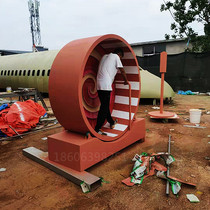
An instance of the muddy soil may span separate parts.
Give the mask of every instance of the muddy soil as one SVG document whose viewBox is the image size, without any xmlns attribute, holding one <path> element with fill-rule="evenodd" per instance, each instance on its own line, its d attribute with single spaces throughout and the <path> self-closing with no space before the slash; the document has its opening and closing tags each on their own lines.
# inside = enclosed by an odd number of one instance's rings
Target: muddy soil
<svg viewBox="0 0 210 210">
<path fill-rule="evenodd" d="M 150 120 L 147 113 L 152 110 L 153 105 L 140 105 L 137 116 L 145 118 L 146 122 L 146 138 L 144 143 L 138 142 L 96 165 L 87 170 L 98 177 L 102 177 L 110 183 L 103 183 L 103 185 L 94 191 L 86 194 L 82 192 L 81 188 L 55 173 L 22 155 L 22 149 L 31 146 L 33 146 L 47 152 L 47 142 L 40 138 L 62 131 L 62 128 L 58 128 L 27 135 L 22 139 L 17 139 L 0 143 L 0 168 L 6 168 L 6 172 L 0 172 L 0 208 L 3 209 L 121 209 L 181 209 L 209 209 L 210 203 L 210 164 L 209 160 L 210 154 L 210 121 L 210 114 L 206 114 L 210 109 L 210 96 L 184 96 L 176 95 L 173 103 L 164 105 L 164 110 L 176 112 L 180 120 L 167 122 Z M 172 134 L 172 139 L 171 152 L 175 158 L 175 162 L 171 164 L 170 171 L 171 175 L 189 182 L 197 184 L 196 188 L 183 185 L 178 197 L 172 194 L 171 188 L 168 198 L 165 193 L 166 182 L 154 176 L 148 178 L 143 181 L 142 185 L 138 186 L 128 187 L 120 182 L 128 177 L 133 166 L 132 158 L 137 153 L 147 152 L 147 153 L 167 151 L 168 134 Z M 189 128 L 182 126 L 189 123 L 189 108 L 202 108 L 202 115 L 200 125 L 207 128 Z M 192 193 L 199 197 L 200 203 L 190 203 L 185 196 Z"/>
</svg>

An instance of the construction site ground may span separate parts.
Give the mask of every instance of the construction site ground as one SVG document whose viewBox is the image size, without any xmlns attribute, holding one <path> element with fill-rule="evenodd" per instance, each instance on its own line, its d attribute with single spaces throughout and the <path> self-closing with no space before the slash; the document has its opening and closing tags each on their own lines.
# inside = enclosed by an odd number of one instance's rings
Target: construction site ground
<svg viewBox="0 0 210 210">
<path fill-rule="evenodd" d="M 148 111 L 154 111 L 152 104 L 141 103 L 136 117 L 142 117 L 146 119 L 146 138 L 144 142 L 138 142 L 121 151 L 107 159 L 88 169 L 87 171 L 99 177 L 102 177 L 110 183 L 104 183 L 94 191 L 84 194 L 80 187 L 22 155 L 22 149 L 33 146 L 47 152 L 47 141 L 42 140 L 43 137 L 62 131 L 62 127 L 25 135 L 23 139 L 16 139 L 0 142 L 0 168 L 6 168 L 6 171 L 0 173 L 0 209 L 121 209 L 175 209 L 209 209 L 210 199 L 209 192 L 210 194 L 210 136 L 210 113 L 210 96 L 186 96 L 176 95 L 172 103 L 165 104 L 164 110 L 176 112 L 180 120 L 167 122 L 150 120 L 148 116 Z M 172 194 L 170 187 L 170 195 L 166 197 L 166 181 L 153 176 L 143 180 L 143 184 L 129 187 L 121 183 L 122 179 L 128 178 L 133 166 L 132 158 L 137 153 L 167 152 L 167 145 L 169 133 L 172 137 L 171 154 L 176 158 L 170 167 L 170 175 L 184 180 L 190 182 L 197 184 L 196 188 L 185 185 L 183 185 L 178 197 Z M 189 108 L 202 108 L 202 115 L 200 125 L 207 128 L 191 128 L 182 126 L 189 123 Z M 190 203 L 185 194 L 195 194 L 199 199 L 200 203 Z M 49 99 L 45 99 L 49 107 Z"/>
</svg>

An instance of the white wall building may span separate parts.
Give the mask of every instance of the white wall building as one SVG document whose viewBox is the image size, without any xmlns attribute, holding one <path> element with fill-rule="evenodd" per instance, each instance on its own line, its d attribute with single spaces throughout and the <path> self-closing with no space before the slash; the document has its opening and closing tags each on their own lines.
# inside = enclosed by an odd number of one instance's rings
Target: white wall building
<svg viewBox="0 0 210 210">
<path fill-rule="evenodd" d="M 156 41 L 144 42 L 134 43 L 130 44 L 137 56 L 142 56 L 140 57 L 147 56 L 158 54 L 163 51 L 166 51 L 168 55 L 173 54 L 178 54 L 183 52 L 192 45 L 190 44 L 189 46 L 186 39 L 175 39 L 171 40 L 162 40 Z"/>
</svg>

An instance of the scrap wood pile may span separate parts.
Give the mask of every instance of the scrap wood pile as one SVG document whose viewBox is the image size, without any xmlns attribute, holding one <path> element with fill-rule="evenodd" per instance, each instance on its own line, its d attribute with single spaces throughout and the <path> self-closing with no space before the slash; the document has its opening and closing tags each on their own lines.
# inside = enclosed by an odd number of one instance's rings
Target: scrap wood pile
<svg viewBox="0 0 210 210">
<path fill-rule="evenodd" d="M 29 131 L 33 131 L 34 129 L 46 127 L 49 124 L 50 120 L 48 120 L 46 111 L 41 105 L 37 103 L 32 100 L 28 100 L 22 102 L 18 101 L 14 103 L 11 105 L 7 104 L 3 104 L 0 108 L 0 137 L 6 137 L 19 136 L 19 137 L 24 133 Z M 55 122 L 56 118 L 53 118 L 54 123 Z"/>
<path fill-rule="evenodd" d="M 131 173 L 130 172 L 130 177 L 129 177 L 121 181 L 128 186 L 132 186 L 136 184 L 142 184 L 143 180 L 148 177 L 156 174 L 156 176 L 163 179 L 168 180 L 172 187 L 172 190 L 173 194 L 177 195 L 181 188 L 181 183 L 184 184 L 190 185 L 195 187 L 196 185 L 192 183 L 188 183 L 180 179 L 178 179 L 169 175 L 167 175 L 167 166 L 168 166 L 175 161 L 174 157 L 168 153 L 160 152 L 162 153 L 156 153 L 148 154 L 143 152 L 141 155 L 136 154 L 132 160 L 133 161 L 135 162 Z M 162 165 L 158 161 L 162 160 L 160 159 L 164 160 L 166 166 Z"/>
</svg>

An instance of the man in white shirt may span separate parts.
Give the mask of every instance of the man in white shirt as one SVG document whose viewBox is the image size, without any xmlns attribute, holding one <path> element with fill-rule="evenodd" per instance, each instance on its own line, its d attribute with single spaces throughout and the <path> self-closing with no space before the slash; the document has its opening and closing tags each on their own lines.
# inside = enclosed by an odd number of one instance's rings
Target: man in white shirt
<svg viewBox="0 0 210 210">
<path fill-rule="evenodd" d="M 107 54 L 103 56 L 100 62 L 98 71 L 97 76 L 97 90 L 98 94 L 101 104 L 97 119 L 97 123 L 95 127 L 95 131 L 100 134 L 103 135 L 107 135 L 101 129 L 106 119 L 110 124 L 110 128 L 114 128 L 114 127 L 117 122 L 118 121 L 112 119 L 109 107 L 110 103 L 110 96 L 112 89 L 112 84 L 116 74 L 119 69 L 121 73 L 125 82 L 124 81 L 124 85 L 127 85 L 128 83 L 127 77 L 123 68 L 123 67 L 122 63 L 120 59 L 124 56 L 124 51 L 120 48 L 116 48 L 118 49 L 115 49 L 114 53 Z"/>
</svg>

